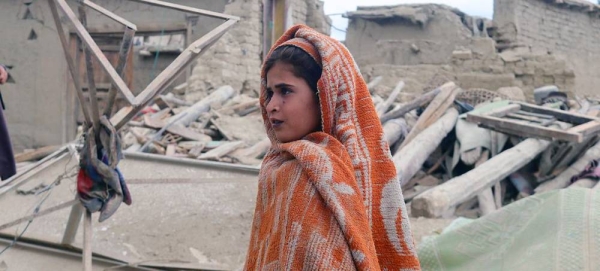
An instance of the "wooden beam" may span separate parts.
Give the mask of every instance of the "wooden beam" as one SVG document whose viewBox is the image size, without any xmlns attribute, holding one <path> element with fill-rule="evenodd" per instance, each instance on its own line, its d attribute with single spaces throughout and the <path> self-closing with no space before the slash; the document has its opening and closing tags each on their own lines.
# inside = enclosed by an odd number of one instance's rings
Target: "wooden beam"
<svg viewBox="0 0 600 271">
<path fill-rule="evenodd" d="M 100 125 L 100 116 L 97 97 L 96 92 L 95 81 L 94 76 L 95 76 L 93 67 L 92 58 L 92 53 L 89 46 L 86 45 L 84 49 L 86 68 L 87 74 L 88 92 L 90 99 L 90 106 L 91 113 L 92 123 L 96 133 L 99 133 Z M 84 27 L 87 25 L 87 16 L 85 11 L 85 7 L 83 4 L 78 7 L 80 18 L 81 25 Z"/>
<path fill-rule="evenodd" d="M 392 104 L 396 99 L 402 90 L 405 85 L 404 81 L 400 81 L 390 95 L 376 110 L 379 117 L 380 118 L 384 115 Z"/>
<path fill-rule="evenodd" d="M 71 201 L 60 204 L 27 216 L 23 217 L 2 225 L 0 225 L 0 231 L 4 230 L 11 227 L 18 225 L 25 222 L 30 221 L 38 217 L 44 216 L 57 211 L 67 208 L 76 204 L 80 201 L 76 200 L 71 200 Z"/>
<path fill-rule="evenodd" d="M 483 113 L 483 115 L 487 116 L 498 117 L 503 117 L 509 114 L 518 112 L 520 109 L 520 105 L 514 104 L 498 108 L 495 109 L 488 112 Z"/>
<path fill-rule="evenodd" d="M 372 93 L 373 92 L 375 87 L 382 81 L 383 77 L 381 76 L 377 76 L 377 77 L 372 80 L 372 81 L 367 84 L 367 87 L 370 93 Z"/>
<path fill-rule="evenodd" d="M 483 127 L 502 132 L 509 132 L 516 135 L 525 136 L 529 136 L 546 139 L 556 139 L 581 143 L 584 137 L 580 134 L 553 128 L 533 125 L 509 119 L 504 119 L 495 117 L 478 115 L 479 114 L 467 114 L 467 120 L 470 122 L 476 123 Z"/>
<path fill-rule="evenodd" d="M 530 138 L 507 150 L 497 155 L 481 165 L 462 175 L 454 178 L 418 196 L 412 201 L 412 216 L 440 217 L 449 209 L 474 197 L 483 191 L 492 187 L 496 183 L 507 177 L 530 162 L 550 145 L 549 141 Z"/>
<path fill-rule="evenodd" d="M 385 114 L 380 118 L 382 124 L 389 120 L 398 118 L 402 117 L 407 113 L 424 105 L 430 102 L 441 92 L 441 88 L 437 88 L 417 98 L 406 104 L 397 110 L 392 111 Z"/>
<path fill-rule="evenodd" d="M 597 119 L 585 115 L 556 109 L 534 105 L 522 102 L 510 102 L 512 103 L 521 105 L 521 110 L 523 111 L 554 116 L 558 120 L 576 125 L 587 123 L 587 122 L 597 120 Z"/>
<path fill-rule="evenodd" d="M 15 160 L 17 163 L 24 162 L 41 159 L 55 152 L 61 148 L 60 146 L 47 146 L 34 150 L 35 151 L 26 152 L 15 155 Z"/>
<path fill-rule="evenodd" d="M 449 82 L 440 87 L 441 91 L 440 94 L 435 97 L 431 103 L 427 106 L 426 110 L 422 113 L 417 122 L 412 128 L 401 145 L 400 149 L 404 148 L 408 144 L 415 138 L 424 130 L 438 120 L 441 116 L 445 114 L 446 110 L 453 105 L 456 96 L 460 90 L 453 82 Z"/>
<path fill-rule="evenodd" d="M 74 25 L 77 34 L 91 51 L 94 56 L 99 62 L 101 66 L 108 74 L 111 81 L 124 96 L 129 103 L 135 106 L 135 97 L 129 89 L 121 77 L 120 77 L 106 57 L 99 48 L 85 28 L 77 18 L 75 14 L 64 0 L 54 0 L 65 14 L 70 22 Z"/>
<path fill-rule="evenodd" d="M 130 28 L 126 28 L 124 33 L 122 42 L 121 43 L 121 47 L 119 52 L 119 56 L 117 64 L 116 71 L 119 75 L 119 76 L 123 77 L 125 69 L 126 64 L 132 48 L 133 44 L 132 42 L 135 35 L 135 29 Z M 103 113 L 108 118 L 111 114 L 117 94 L 117 90 L 115 86 L 111 85 L 108 95 L 107 104 Z"/>
<path fill-rule="evenodd" d="M 100 13 L 117 22 L 135 31 L 137 30 L 137 26 L 129 21 L 104 8 L 88 0 L 83 0 L 83 4 L 95 10 Z"/>
<path fill-rule="evenodd" d="M 72 57 L 69 52 L 69 47 L 62 24 L 59 17 L 57 8 L 54 0 L 47 0 L 57 29 L 57 33 L 59 37 L 67 63 L 73 82 L 83 115 L 87 125 L 91 125 L 92 122 L 89 113 L 89 108 L 88 106 L 82 90 L 79 71 L 75 65 L 74 61 Z"/>
<path fill-rule="evenodd" d="M 239 21 L 241 18 L 234 16 L 215 12 L 196 8 L 189 7 L 172 3 L 155 0 L 129 0 L 132 1 L 142 3 L 150 5 L 159 7 L 168 8 L 180 11 L 192 13 L 200 15 L 203 15 L 215 18 L 230 20 L 234 20 Z"/>
<path fill-rule="evenodd" d="M 75 204 L 71 207 L 71 211 L 67 223 L 61 244 L 66 245 L 70 245 L 74 242 L 83 214 L 84 208 L 82 204 Z"/>
<path fill-rule="evenodd" d="M 568 132 L 575 133 L 579 133 L 583 135 L 585 137 L 591 135 L 600 131 L 600 121 L 598 120 L 594 120 L 596 121 L 591 121 L 587 123 L 576 126 L 568 130 Z"/>
<path fill-rule="evenodd" d="M 92 271 L 92 234 L 93 236 L 92 227 L 92 215 L 89 210 L 85 210 L 85 214 L 83 224 L 84 229 L 83 250 L 82 260 L 83 262 L 84 271 Z"/>
<path fill-rule="evenodd" d="M 396 167 L 397 174 L 400 176 L 400 183 L 404 187 L 421 168 L 423 164 L 431 154 L 439 145 L 446 136 L 454 127 L 458 118 L 458 111 L 454 108 L 449 108 L 442 117 L 429 127 L 422 132 L 411 142 L 393 156 L 393 161 Z"/>
<path fill-rule="evenodd" d="M 210 110 L 211 106 L 215 103 L 221 104 L 235 95 L 238 92 L 230 86 L 225 85 L 221 87 L 206 97 L 184 111 L 177 115 L 171 117 L 171 121 L 177 118 L 183 114 L 187 114 L 186 116 L 178 120 L 177 123 L 187 127 L 193 122 L 197 120 L 201 114 Z"/>
</svg>

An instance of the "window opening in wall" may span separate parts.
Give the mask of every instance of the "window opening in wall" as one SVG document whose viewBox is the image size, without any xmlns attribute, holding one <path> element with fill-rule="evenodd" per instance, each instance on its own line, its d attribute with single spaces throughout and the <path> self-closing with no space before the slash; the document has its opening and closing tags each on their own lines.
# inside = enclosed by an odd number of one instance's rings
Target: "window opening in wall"
<svg viewBox="0 0 600 271">
<path fill-rule="evenodd" d="M 157 34 L 138 36 L 134 37 L 134 48 L 138 51 L 140 55 L 145 56 L 152 56 L 160 51 L 161 54 L 165 53 L 178 54 L 184 51 L 185 45 L 185 35 L 182 33 L 167 33 L 165 34 Z"/>
<path fill-rule="evenodd" d="M 38 37 L 35 31 L 32 29 L 30 32 L 28 39 L 29 40 L 37 40 L 37 36 Z"/>
</svg>

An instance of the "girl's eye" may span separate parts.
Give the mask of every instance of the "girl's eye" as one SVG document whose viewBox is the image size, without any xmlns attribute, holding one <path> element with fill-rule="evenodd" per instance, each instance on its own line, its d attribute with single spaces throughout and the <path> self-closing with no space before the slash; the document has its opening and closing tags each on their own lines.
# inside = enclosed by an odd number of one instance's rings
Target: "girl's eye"
<svg viewBox="0 0 600 271">
<path fill-rule="evenodd" d="M 281 90 L 282 95 L 286 95 L 292 93 L 292 91 L 290 89 L 284 88 L 282 89 Z"/>
<path fill-rule="evenodd" d="M 266 93 L 266 102 L 268 103 L 271 99 L 273 95 L 273 91 L 269 90 L 267 90 Z"/>
</svg>

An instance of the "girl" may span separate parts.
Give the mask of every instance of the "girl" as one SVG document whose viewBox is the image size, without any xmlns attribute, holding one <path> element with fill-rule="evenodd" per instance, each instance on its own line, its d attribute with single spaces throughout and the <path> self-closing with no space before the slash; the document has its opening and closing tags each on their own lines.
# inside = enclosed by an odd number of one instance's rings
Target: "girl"
<svg viewBox="0 0 600 271">
<path fill-rule="evenodd" d="M 272 145 L 263 162 L 259 178 L 259 189 L 245 270 L 420 270 L 410 230 L 408 218 L 395 168 L 367 87 L 351 55 L 341 43 L 306 26 L 299 25 L 291 28 L 276 42 L 263 65 L 260 103 L 265 126 Z"/>
</svg>

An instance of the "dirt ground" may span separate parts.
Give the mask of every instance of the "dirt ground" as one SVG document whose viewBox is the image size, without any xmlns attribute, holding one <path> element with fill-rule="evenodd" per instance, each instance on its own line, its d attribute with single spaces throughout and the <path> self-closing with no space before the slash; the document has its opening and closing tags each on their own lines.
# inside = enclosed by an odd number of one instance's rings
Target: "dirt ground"
<svg viewBox="0 0 600 271">
<path fill-rule="evenodd" d="M 137 161 L 129 159 L 122 162 L 122 171 L 131 180 L 162 180 L 166 177 L 178 176 L 172 183 L 162 184 L 143 184 L 133 183 L 129 185 L 133 198 L 133 205 L 129 206 L 124 205 L 108 220 L 102 223 L 97 222 L 98 215 L 94 214 L 93 227 L 93 252 L 121 258 L 133 262 L 161 262 L 195 264 L 200 267 L 221 268 L 229 270 L 240 268 L 245 258 L 257 190 L 255 173 L 233 172 L 226 170 L 211 170 L 170 163 L 150 163 L 146 161 Z M 24 236 L 58 243 L 61 241 L 71 209 L 65 209 L 34 220 Z M 21 195 L 13 192 L 0 197 L 0 225 L 28 214 L 44 195 Z M 420 219 L 410 219 L 415 241 L 419 243 L 422 237 L 442 230 L 451 220 Z M 75 191 L 74 178 L 63 181 L 53 189 L 50 197 L 44 202 L 43 209 L 71 200 Z M 25 190 L 32 188 L 42 183 L 48 184 L 75 163 L 66 159 L 36 176 L 20 189 Z M 18 250 L 13 250 L 12 254 L 0 255 L 0 262 L 5 261 L 10 270 L 26 270 L 17 268 L 28 262 L 19 261 Z M 83 241 L 81 225 L 74 245 L 80 247 Z M 1 232 L 11 234 L 16 232 L 17 226 Z M 78 270 L 76 263 L 73 270 Z M 17 229 L 23 229 L 23 224 Z M 4 247 L 0 243 L 0 250 Z"/>
</svg>

